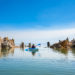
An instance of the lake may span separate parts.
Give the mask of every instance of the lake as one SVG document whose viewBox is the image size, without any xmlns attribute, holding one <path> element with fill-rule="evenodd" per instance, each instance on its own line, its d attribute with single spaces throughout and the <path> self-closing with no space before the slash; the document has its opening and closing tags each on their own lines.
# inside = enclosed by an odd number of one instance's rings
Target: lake
<svg viewBox="0 0 75 75">
<path fill-rule="evenodd" d="M 0 75 L 75 75 L 75 49 L 69 50 L 55 50 L 48 48 L 42 47 L 38 47 L 39 49 L 39 51 L 34 52 L 26 51 L 26 49 L 22 49 L 18 48 L 7 50 L 0 50 Z"/>
</svg>

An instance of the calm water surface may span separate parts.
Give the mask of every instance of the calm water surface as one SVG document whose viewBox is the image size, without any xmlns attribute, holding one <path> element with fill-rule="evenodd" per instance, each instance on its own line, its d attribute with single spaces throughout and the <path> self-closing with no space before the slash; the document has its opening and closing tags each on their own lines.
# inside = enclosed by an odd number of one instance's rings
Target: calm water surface
<svg viewBox="0 0 75 75">
<path fill-rule="evenodd" d="M 21 49 L 17 48 L 18 49 L 5 50 L 1 50 L 0 53 L 0 75 L 75 75 L 75 49 L 69 50 L 53 50 L 49 48 L 39 47 L 39 51 L 35 52 L 26 51 L 25 49 Z"/>
</svg>

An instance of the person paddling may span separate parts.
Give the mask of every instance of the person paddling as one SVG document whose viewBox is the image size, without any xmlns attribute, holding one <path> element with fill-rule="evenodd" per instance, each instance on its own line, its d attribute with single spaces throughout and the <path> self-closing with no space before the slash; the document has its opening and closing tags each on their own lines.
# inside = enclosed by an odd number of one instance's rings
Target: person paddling
<svg viewBox="0 0 75 75">
<path fill-rule="evenodd" d="M 32 48 L 36 48 L 34 44 L 33 43 Z"/>
</svg>

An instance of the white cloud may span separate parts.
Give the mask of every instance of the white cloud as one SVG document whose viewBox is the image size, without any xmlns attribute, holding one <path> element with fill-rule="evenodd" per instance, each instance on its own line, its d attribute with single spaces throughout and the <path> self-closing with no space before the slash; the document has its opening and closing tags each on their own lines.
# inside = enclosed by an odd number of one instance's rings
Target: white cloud
<svg viewBox="0 0 75 75">
<path fill-rule="evenodd" d="M 26 30 L 18 31 L 2 31 L 0 32 L 0 36 L 3 37 L 8 36 L 9 38 L 13 38 L 17 41 L 15 42 L 19 42 L 23 41 L 27 43 L 28 42 L 33 42 L 31 41 L 36 42 L 48 42 L 46 41 L 57 42 L 55 41 L 66 39 L 64 38 L 69 37 L 71 39 L 75 37 L 75 29 L 64 29 L 62 30 L 32 30 L 26 31 L 28 30 L 24 31 Z"/>
</svg>

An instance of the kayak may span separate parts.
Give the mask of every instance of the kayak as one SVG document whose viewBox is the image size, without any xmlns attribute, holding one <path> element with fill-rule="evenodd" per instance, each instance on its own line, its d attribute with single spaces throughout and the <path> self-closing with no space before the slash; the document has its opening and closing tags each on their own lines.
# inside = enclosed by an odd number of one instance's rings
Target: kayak
<svg viewBox="0 0 75 75">
<path fill-rule="evenodd" d="M 25 51 L 28 51 L 35 52 L 39 50 L 38 48 L 27 48 L 29 49 L 25 49 Z"/>
<path fill-rule="evenodd" d="M 29 48 L 29 51 L 38 51 L 38 48 Z"/>
</svg>

